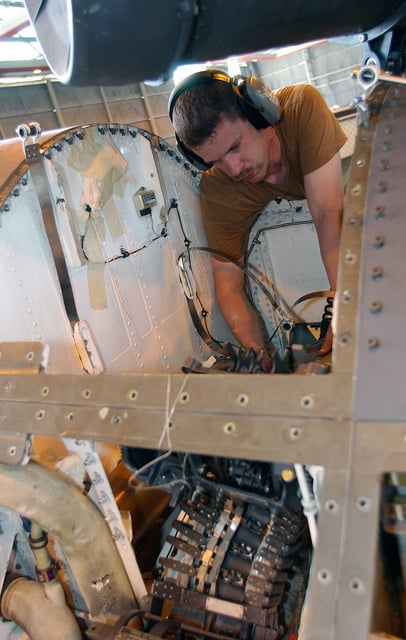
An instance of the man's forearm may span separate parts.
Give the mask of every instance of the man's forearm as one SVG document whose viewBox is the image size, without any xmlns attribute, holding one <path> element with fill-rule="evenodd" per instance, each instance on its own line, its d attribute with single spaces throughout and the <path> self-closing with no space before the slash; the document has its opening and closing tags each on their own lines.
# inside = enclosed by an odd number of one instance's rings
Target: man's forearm
<svg viewBox="0 0 406 640">
<path fill-rule="evenodd" d="M 338 230 L 333 234 L 330 229 L 321 228 L 318 233 L 321 256 L 324 264 L 331 289 L 336 291 L 337 282 L 338 262 L 340 238 L 340 231 Z"/>
<path fill-rule="evenodd" d="M 248 300 L 245 294 L 232 294 L 228 293 L 227 297 L 219 300 L 219 305 L 223 315 L 233 335 L 244 349 L 252 348 L 257 354 L 265 350 L 265 341 L 261 329 L 257 313 Z"/>
</svg>

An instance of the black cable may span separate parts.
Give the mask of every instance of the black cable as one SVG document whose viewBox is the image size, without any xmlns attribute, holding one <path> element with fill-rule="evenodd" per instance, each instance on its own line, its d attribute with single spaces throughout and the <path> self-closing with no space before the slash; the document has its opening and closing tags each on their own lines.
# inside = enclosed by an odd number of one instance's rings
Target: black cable
<svg viewBox="0 0 406 640">
<path fill-rule="evenodd" d="M 270 292 L 254 273 L 248 268 L 246 264 L 243 264 L 234 258 L 223 252 L 206 247 L 197 246 L 199 247 L 189 247 L 188 250 L 191 251 L 200 251 L 207 252 L 215 256 L 221 257 L 223 259 L 233 264 L 243 271 L 245 275 L 252 279 L 262 291 L 269 301 L 275 310 L 280 308 Z M 181 257 L 185 254 L 182 254 L 178 257 Z"/>
</svg>

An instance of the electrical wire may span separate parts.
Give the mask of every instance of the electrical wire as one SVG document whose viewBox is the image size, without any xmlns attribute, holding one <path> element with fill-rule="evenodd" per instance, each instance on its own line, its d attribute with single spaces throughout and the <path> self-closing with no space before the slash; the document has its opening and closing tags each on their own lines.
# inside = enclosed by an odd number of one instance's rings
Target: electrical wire
<svg viewBox="0 0 406 640">
<path fill-rule="evenodd" d="M 128 480 L 128 484 L 131 488 L 135 488 L 135 482 L 140 475 L 150 468 L 161 462 L 172 454 L 173 448 L 170 433 L 170 429 L 172 425 L 172 420 L 175 409 L 184 390 L 190 375 L 188 373 L 184 378 L 173 403 L 170 407 L 171 380 L 171 376 L 168 375 L 166 391 L 165 414 L 165 418 L 161 434 L 157 446 L 158 450 L 162 447 L 165 437 L 167 441 L 167 450 L 135 471 Z"/>
</svg>

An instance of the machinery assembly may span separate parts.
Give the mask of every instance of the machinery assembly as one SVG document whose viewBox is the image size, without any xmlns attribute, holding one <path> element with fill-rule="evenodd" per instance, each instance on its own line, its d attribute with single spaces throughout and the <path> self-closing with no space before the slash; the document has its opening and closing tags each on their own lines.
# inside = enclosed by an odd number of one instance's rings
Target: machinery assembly
<svg viewBox="0 0 406 640">
<path fill-rule="evenodd" d="M 246 285 L 275 355 L 275 371 L 263 373 L 257 356 L 236 345 L 215 300 L 211 256 L 200 217 L 199 174 L 172 145 L 153 133 L 123 123 L 97 123 L 42 133 L 39 123 L 20 124 L 16 138 L 0 142 L 0 293 L 1 315 L 0 372 L 0 640 L 109 640 L 159 638 L 175 640 L 370 640 L 406 637 L 405 586 L 406 557 L 405 534 L 406 410 L 403 377 L 405 350 L 398 329 L 405 302 L 404 188 L 406 133 L 406 88 L 404 80 L 403 3 L 373 3 L 369 14 L 358 6 L 354 29 L 338 11 L 326 26 L 314 24 L 315 33 L 370 33 L 365 63 L 358 72 L 357 133 L 346 189 L 337 292 L 330 291 L 307 201 L 272 200 L 252 228 L 245 267 Z M 223 55 L 202 33 L 216 41 L 215 19 L 211 32 L 205 18 L 221 13 L 220 3 L 170 2 L 166 10 L 178 29 L 142 76 L 164 74 L 174 61 L 202 58 L 203 41 Z M 67 62 L 61 49 L 61 74 L 86 85 L 99 60 L 88 56 L 81 28 L 96 38 L 89 14 L 81 23 L 79 2 L 60 6 L 68 22 L 75 56 Z M 332 358 L 319 358 L 318 345 L 331 321 L 335 330 Z M 50 3 L 26 2 L 33 22 L 48 24 Z M 311 14 L 302 26 L 310 37 Z M 300 239 L 301 255 L 294 253 Z"/>
</svg>

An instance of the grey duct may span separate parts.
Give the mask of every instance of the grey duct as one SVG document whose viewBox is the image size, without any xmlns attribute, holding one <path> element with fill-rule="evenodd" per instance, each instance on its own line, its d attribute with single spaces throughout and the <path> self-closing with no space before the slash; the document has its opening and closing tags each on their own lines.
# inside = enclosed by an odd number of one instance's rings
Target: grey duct
<svg viewBox="0 0 406 640">
<path fill-rule="evenodd" d="M 87 607 L 92 616 L 105 612 L 121 613 L 135 606 L 135 599 L 126 573 L 108 528 L 102 515 L 92 501 L 87 497 L 74 485 L 69 483 L 54 472 L 34 462 L 30 462 L 27 466 L 0 464 L 0 504 L 36 522 L 59 542 L 69 564 Z"/>
<path fill-rule="evenodd" d="M 81 0 L 61 0 L 57 3 L 25 0 L 26 7 L 48 63 L 61 82 L 82 86 L 106 86 L 127 84 L 162 77 L 167 78 L 176 65 L 199 61 L 218 60 L 227 56 L 305 42 L 316 39 L 361 33 L 358 40 L 381 34 L 404 17 L 406 10 L 406 0 L 371 0 L 367 3 L 344 0 L 328 3 L 323 0 L 288 2 L 284 0 L 212 0 L 165 0 L 121 0 L 119 11 L 114 0 L 93 3 L 92 10 Z"/>
<path fill-rule="evenodd" d="M 31 640 L 49 640 L 50 636 L 54 640 L 81 640 L 82 636 L 74 616 L 65 604 L 57 604 L 48 598 L 41 583 L 20 577 L 13 580 L 8 586 L 2 595 L 1 602 L 1 613 L 7 619 L 12 620 L 25 631 Z"/>
</svg>

